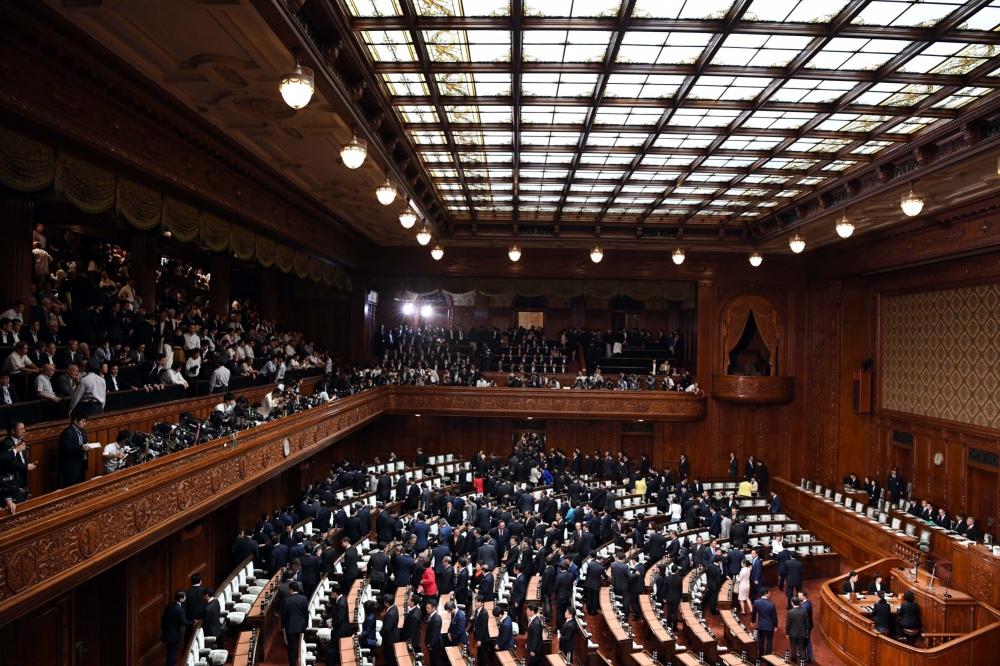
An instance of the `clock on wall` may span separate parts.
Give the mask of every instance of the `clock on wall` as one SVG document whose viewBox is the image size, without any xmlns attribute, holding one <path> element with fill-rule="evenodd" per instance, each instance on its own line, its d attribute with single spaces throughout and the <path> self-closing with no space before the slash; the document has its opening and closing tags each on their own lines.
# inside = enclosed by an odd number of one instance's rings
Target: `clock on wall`
<svg viewBox="0 0 1000 666">
<path fill-rule="evenodd" d="M 936 452 L 932 458 L 933 462 L 936 466 L 940 466 L 944 460 L 944 455 L 940 452 Z"/>
</svg>

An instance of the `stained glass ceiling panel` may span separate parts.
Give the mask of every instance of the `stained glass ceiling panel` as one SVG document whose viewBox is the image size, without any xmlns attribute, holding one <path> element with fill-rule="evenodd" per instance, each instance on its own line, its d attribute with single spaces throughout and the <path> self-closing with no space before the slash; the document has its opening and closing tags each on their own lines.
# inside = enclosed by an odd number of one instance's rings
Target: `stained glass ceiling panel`
<svg viewBox="0 0 1000 666">
<path fill-rule="evenodd" d="M 849 173 L 892 150 L 907 151 L 907 142 L 942 123 L 959 122 L 961 114 L 1000 95 L 1000 0 L 987 4 L 957 0 L 633 0 L 333 0 L 380 81 L 380 90 L 422 157 L 422 164 L 457 222 L 474 213 L 516 218 L 521 208 L 535 220 L 556 222 L 565 213 L 575 220 L 679 218 L 702 224 L 745 224 Z"/>
</svg>

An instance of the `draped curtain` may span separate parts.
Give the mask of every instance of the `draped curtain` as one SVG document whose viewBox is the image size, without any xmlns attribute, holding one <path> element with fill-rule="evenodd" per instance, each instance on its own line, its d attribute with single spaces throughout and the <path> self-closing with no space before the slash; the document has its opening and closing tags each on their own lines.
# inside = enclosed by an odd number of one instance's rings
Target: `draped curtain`
<svg viewBox="0 0 1000 666">
<path fill-rule="evenodd" d="M 772 375 L 778 374 L 778 361 L 783 359 L 778 359 L 779 351 L 779 330 L 776 313 L 772 308 L 760 308 L 765 311 L 754 310 L 755 321 L 757 325 L 758 332 L 764 343 L 771 352 L 771 361 L 770 366 Z"/>
<path fill-rule="evenodd" d="M 268 268 L 272 267 L 275 262 L 276 244 L 273 240 L 257 235 L 256 238 L 256 257 L 261 266 Z"/>
<path fill-rule="evenodd" d="M 202 216 L 201 233 L 201 241 L 204 246 L 210 250 L 216 252 L 221 252 L 225 251 L 229 248 L 231 240 L 231 226 L 228 221 L 214 215 L 206 213 Z"/>
<path fill-rule="evenodd" d="M 279 270 L 285 273 L 291 273 L 294 267 L 294 251 L 290 248 L 279 243 L 276 247 L 275 252 L 275 263 Z"/>
<path fill-rule="evenodd" d="M 131 226 L 148 232 L 162 225 L 177 241 L 199 243 L 215 253 L 231 249 L 238 258 L 249 261 L 255 258 L 264 267 L 276 266 L 285 273 L 295 272 L 298 276 L 341 289 L 351 289 L 350 277 L 340 269 L 317 258 L 301 253 L 184 202 L 164 195 L 161 191 L 145 186 L 102 167 L 6 128 L 0 127 L 0 184 L 22 192 L 38 191 L 52 186 L 57 197 L 70 203 L 85 213 L 98 214 L 113 210 Z"/>
<path fill-rule="evenodd" d="M 38 191 L 50 186 L 54 180 L 56 159 L 54 149 L 47 145 L 6 129 L 0 127 L 0 183 L 18 191 Z"/>
<path fill-rule="evenodd" d="M 54 183 L 56 195 L 60 198 L 71 203 L 80 210 L 92 214 L 107 212 L 115 205 L 116 181 L 114 173 L 65 153 L 60 153 L 57 158 Z"/>
<path fill-rule="evenodd" d="M 163 195 L 159 191 L 140 184 L 120 176 L 117 180 L 117 188 L 116 209 L 118 214 L 134 227 L 144 231 L 148 231 L 159 227 L 162 222 L 163 208 Z"/>
<path fill-rule="evenodd" d="M 727 310 L 723 320 L 722 341 L 722 355 L 720 372 L 725 374 L 729 365 L 728 357 L 739 342 L 745 330 L 751 310 L 749 304 L 741 303 Z"/>
<path fill-rule="evenodd" d="M 201 232 L 201 213 L 198 208 L 167 196 L 164 202 L 163 217 L 164 227 L 178 240 L 185 242 L 191 242 L 197 239 Z"/>
</svg>

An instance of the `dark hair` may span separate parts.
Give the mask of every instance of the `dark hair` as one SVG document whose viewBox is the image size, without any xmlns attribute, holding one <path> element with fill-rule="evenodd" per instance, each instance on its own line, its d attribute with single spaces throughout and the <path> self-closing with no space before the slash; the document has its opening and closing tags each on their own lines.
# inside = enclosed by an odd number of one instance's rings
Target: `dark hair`
<svg viewBox="0 0 1000 666">
<path fill-rule="evenodd" d="M 195 573 L 191 575 L 191 581 L 192 585 L 197 585 L 201 583 L 202 578 L 200 573 Z"/>
<path fill-rule="evenodd" d="M 904 594 L 904 600 L 909 602 L 913 602 L 915 597 L 913 592 L 909 590 L 907 590 Z"/>
</svg>

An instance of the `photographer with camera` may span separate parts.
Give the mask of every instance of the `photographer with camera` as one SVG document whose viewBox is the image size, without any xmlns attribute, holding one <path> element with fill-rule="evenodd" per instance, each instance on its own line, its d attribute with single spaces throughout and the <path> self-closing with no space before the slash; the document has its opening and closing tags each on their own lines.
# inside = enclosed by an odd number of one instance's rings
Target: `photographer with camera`
<svg viewBox="0 0 1000 666">
<path fill-rule="evenodd" d="M 36 467 L 36 463 L 27 461 L 27 445 L 24 438 L 26 433 L 25 423 L 17 421 L 8 425 L 7 435 L 0 443 L 0 480 L 15 503 L 27 499 L 28 472 L 33 471 Z"/>
</svg>

